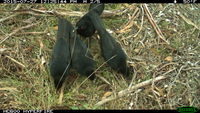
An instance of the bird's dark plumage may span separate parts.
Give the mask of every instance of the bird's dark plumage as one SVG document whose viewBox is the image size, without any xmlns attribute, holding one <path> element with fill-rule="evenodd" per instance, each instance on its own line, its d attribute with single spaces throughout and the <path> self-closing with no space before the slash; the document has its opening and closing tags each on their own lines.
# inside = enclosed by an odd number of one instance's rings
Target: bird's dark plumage
<svg viewBox="0 0 200 113">
<path fill-rule="evenodd" d="M 50 62 L 50 73 L 54 80 L 54 83 L 57 90 L 59 90 L 61 87 L 64 81 L 69 73 L 69 70 L 72 68 L 76 70 L 79 74 L 83 75 L 87 75 L 87 76 L 91 75 L 90 79 L 94 79 L 95 74 L 91 74 L 94 72 L 96 63 L 94 62 L 96 61 L 92 60 L 92 56 L 87 49 L 86 45 L 85 45 L 77 35 L 76 32 L 73 31 L 74 29 L 71 23 L 66 20 L 67 19 L 62 18 L 58 18 L 58 26 L 57 39 L 53 49 L 53 53 L 52 58 Z"/>
<path fill-rule="evenodd" d="M 115 70 L 116 70 L 124 75 L 129 75 L 129 67 L 127 65 L 127 57 L 125 53 L 118 42 L 108 33 L 104 27 L 100 17 L 97 13 L 93 11 L 94 12 L 90 12 L 91 14 L 89 16 L 92 22 L 100 37 L 100 45 L 102 53 L 102 55 L 107 62 L 108 60 L 108 65 Z"/>
<path fill-rule="evenodd" d="M 72 57 L 72 68 L 74 68 L 79 74 L 88 76 L 91 75 L 90 78 L 91 79 L 93 80 L 95 76 L 95 74 L 93 72 L 95 71 L 95 67 L 96 63 L 92 58 L 92 56 L 87 48 L 86 44 L 82 41 L 76 33 L 72 31 L 72 34 L 70 38 L 70 45 Z"/>
<path fill-rule="evenodd" d="M 58 26 L 57 39 L 54 46 L 53 51 L 52 57 L 50 63 L 50 73 L 54 80 L 54 84 L 57 90 L 61 87 L 66 77 L 69 73 L 70 65 L 70 47 L 69 42 L 70 30 L 71 28 L 67 27 L 71 24 L 68 21 L 62 18 L 58 18 Z"/>
<path fill-rule="evenodd" d="M 79 34 L 84 37 L 90 37 L 95 33 L 95 29 L 93 24 L 91 24 L 91 21 L 89 17 L 90 11 L 94 11 L 98 14 L 101 15 L 104 9 L 104 4 L 90 4 L 89 10 L 91 10 L 86 14 L 78 21 L 76 25 L 78 34 Z"/>
<path fill-rule="evenodd" d="M 103 11 L 105 6 L 103 5 L 105 4 L 90 4 L 89 9 L 89 10 L 93 10 L 94 11 L 99 15 L 101 15 Z"/>
</svg>

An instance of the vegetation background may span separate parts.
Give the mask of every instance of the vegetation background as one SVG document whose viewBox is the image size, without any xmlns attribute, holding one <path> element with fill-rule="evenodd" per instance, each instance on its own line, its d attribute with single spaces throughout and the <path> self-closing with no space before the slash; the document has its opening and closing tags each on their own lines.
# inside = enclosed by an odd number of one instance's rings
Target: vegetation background
<svg viewBox="0 0 200 113">
<path fill-rule="evenodd" d="M 128 80 L 121 75 L 115 72 L 106 64 L 101 55 L 98 42 L 100 41 L 96 33 L 92 38 L 90 49 L 97 63 L 97 75 L 102 78 L 94 81 L 87 80 L 83 82 L 86 78 L 85 76 L 80 76 L 76 73 L 71 74 L 64 93 L 63 103 L 59 106 L 58 101 L 58 94 L 56 94 L 52 79 L 49 75 L 49 70 L 48 66 L 54 44 L 56 40 L 57 26 L 57 19 L 51 12 L 56 11 L 74 24 L 88 11 L 89 4 L 0 4 L 0 95 L 0 108 L 3 109 L 90 109 L 174 109 L 181 106 L 192 106 L 200 108 L 200 4 L 150 4 L 146 5 L 152 17 L 148 17 L 148 14 L 144 4 L 105 4 L 105 10 L 102 16 L 102 19 L 106 28 L 121 45 L 128 55 L 128 64 L 134 70 Z M 96 107 L 94 105 L 100 101 L 113 95 L 120 91 L 128 88 L 142 82 L 160 76 L 167 76 L 166 79 L 138 88 L 120 98 L 118 98 Z"/>
</svg>

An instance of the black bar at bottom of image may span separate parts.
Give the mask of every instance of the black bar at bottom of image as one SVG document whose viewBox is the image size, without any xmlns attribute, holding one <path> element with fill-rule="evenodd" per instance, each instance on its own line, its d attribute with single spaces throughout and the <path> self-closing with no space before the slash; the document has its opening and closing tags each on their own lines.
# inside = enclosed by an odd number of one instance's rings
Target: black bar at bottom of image
<svg viewBox="0 0 200 113">
<path fill-rule="evenodd" d="M 132 113 L 133 112 L 142 112 L 140 113 L 148 112 L 146 113 L 151 112 L 155 112 L 168 113 L 168 112 L 172 113 L 170 112 L 174 113 L 178 113 L 178 111 L 174 110 L 15 110 L 10 109 L 6 110 L 0 110 L 0 113 L 64 113 L 68 112 L 72 113 L 79 112 L 89 112 L 93 113 L 105 111 L 106 113 L 107 111 L 110 112 L 120 113 L 122 112 L 126 113 L 128 112 Z"/>
</svg>

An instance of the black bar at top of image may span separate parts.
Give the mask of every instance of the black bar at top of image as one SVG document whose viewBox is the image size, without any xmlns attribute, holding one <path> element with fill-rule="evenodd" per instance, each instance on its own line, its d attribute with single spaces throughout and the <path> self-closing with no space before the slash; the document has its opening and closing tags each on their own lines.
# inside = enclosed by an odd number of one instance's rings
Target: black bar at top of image
<svg viewBox="0 0 200 113">
<path fill-rule="evenodd" d="M 58 0 L 60 4 L 61 3 L 63 3 L 59 1 L 66 1 L 66 3 L 198 3 L 200 0 Z"/>
<path fill-rule="evenodd" d="M 103 3 L 174 3 L 174 0 L 100 0 L 102 4 Z"/>
<path fill-rule="evenodd" d="M 183 3 L 183 0 L 59 0 L 59 3 Z"/>
<path fill-rule="evenodd" d="M 43 3 L 41 4 L 48 3 L 199 3 L 200 0 L 1 0 L 0 4 L 1 3 L 6 3 L 10 4 L 21 3 Z"/>
<path fill-rule="evenodd" d="M 197 0 L 57 0 L 57 2 L 58 3 L 196 3 L 199 1 Z M 43 1 L 56 1 L 56 0 L 40 0 Z"/>
<path fill-rule="evenodd" d="M 198 3 L 198 1 L 200 1 L 200 0 L 2 0 L 1 1 L 0 3 L 7 3 L 11 4 L 20 3 L 43 3 L 41 4 L 46 3 Z"/>
</svg>

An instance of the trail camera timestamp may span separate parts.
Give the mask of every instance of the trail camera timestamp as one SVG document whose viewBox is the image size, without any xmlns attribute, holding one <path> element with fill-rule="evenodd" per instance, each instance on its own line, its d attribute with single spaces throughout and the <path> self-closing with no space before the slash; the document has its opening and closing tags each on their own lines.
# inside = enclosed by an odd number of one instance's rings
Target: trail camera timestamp
<svg viewBox="0 0 200 113">
<path fill-rule="evenodd" d="M 3 3 L 13 4 L 18 3 L 101 3 L 100 0 L 3 0 Z"/>
<path fill-rule="evenodd" d="M 3 3 L 8 3 L 12 4 L 19 3 L 36 3 L 38 1 L 36 0 L 3 0 Z"/>
</svg>

